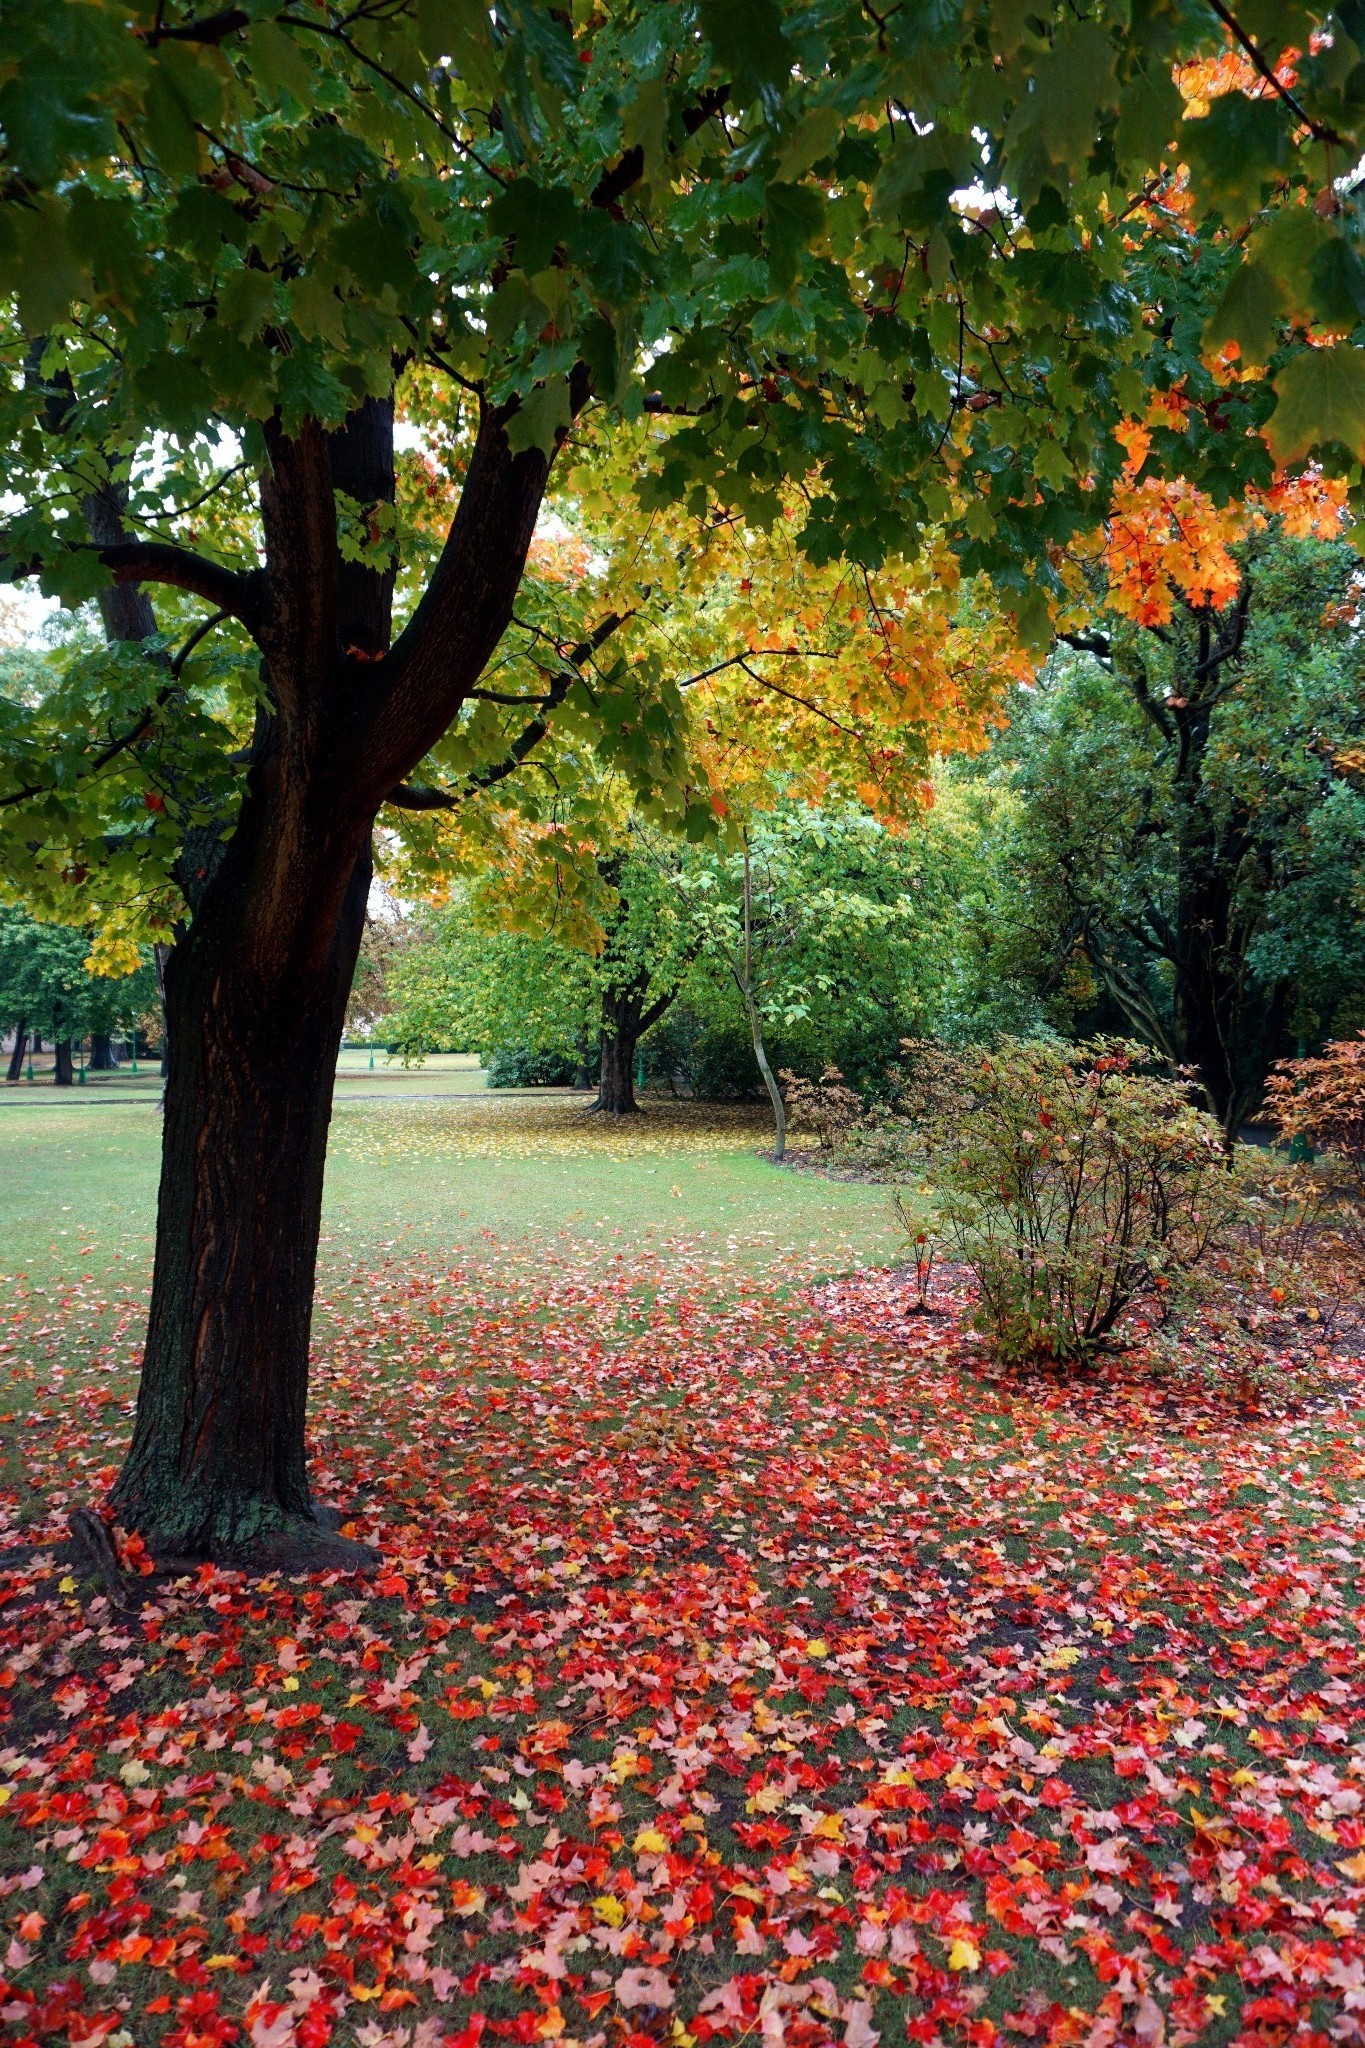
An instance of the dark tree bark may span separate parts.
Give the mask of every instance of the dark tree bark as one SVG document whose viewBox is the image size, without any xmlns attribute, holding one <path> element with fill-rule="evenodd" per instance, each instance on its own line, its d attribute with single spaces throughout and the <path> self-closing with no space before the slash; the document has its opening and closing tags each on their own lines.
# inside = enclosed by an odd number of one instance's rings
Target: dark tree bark
<svg viewBox="0 0 1365 2048">
<path fill-rule="evenodd" d="M 112 1496 L 116 1513 L 157 1551 L 287 1569 L 357 1568 L 374 1554 L 336 1535 L 336 1517 L 316 1513 L 308 1486 L 305 1435 L 310 1324 L 333 1078 L 364 921 L 375 816 L 457 715 L 508 623 L 549 470 L 546 455 L 509 449 L 503 412 L 485 406 L 454 523 L 432 581 L 402 637 L 389 647 L 393 570 L 343 562 L 337 544 L 335 490 L 364 504 L 393 501 L 393 404 L 371 399 L 335 434 L 308 423 L 294 439 L 267 428 L 269 467 L 260 487 L 266 568 L 242 575 L 131 544 L 105 550 L 116 576 L 172 579 L 240 617 L 261 647 L 264 690 L 239 818 L 230 840 L 182 862 L 192 914 L 164 969 L 169 1061 L 152 1301 L 133 1440 Z"/>
<path fill-rule="evenodd" d="M 153 1550 L 230 1557 L 253 1549 L 257 1560 L 364 1562 L 334 1539 L 302 1540 L 316 1529 L 304 1453 L 309 1336 L 333 1075 L 370 881 L 368 831 L 360 827 L 317 849 L 314 886 L 301 888 L 291 910 L 292 943 L 262 953 L 248 908 L 267 843 L 268 799 L 255 793 L 224 860 L 168 964 L 166 987 L 170 1048 L 153 1292 L 134 1439 L 114 1494 L 124 1523 L 142 1530 Z"/>
<path fill-rule="evenodd" d="M 74 1075 L 72 1051 L 72 1040 L 68 1037 L 55 1040 L 55 1053 L 54 1086 L 69 1086 L 74 1084 Z"/>
<path fill-rule="evenodd" d="M 602 998 L 602 1027 L 600 1035 L 599 1086 L 595 1109 L 604 1114 L 619 1116 L 635 1114 L 638 1110 L 634 1088 L 634 1067 L 640 1032 L 641 997 L 638 992 L 605 991 Z"/>
<path fill-rule="evenodd" d="M 1256 986 L 1250 965 L 1270 859 L 1245 808 L 1233 802 L 1214 803 L 1205 777 L 1217 709 L 1235 687 L 1251 610 L 1252 584 L 1248 576 L 1231 611 L 1216 628 L 1207 613 L 1191 610 L 1177 639 L 1179 689 L 1161 697 L 1152 691 L 1141 658 L 1113 659 L 1113 669 L 1156 734 L 1170 763 L 1174 886 L 1164 908 L 1150 902 L 1142 918 L 1110 931 L 1083 906 L 1082 943 L 1099 978 L 1137 1031 L 1153 1040 L 1173 1065 L 1192 1069 L 1230 1147 L 1259 1097 L 1286 1023 L 1293 992 L 1287 980 L 1267 988 Z M 1122 959 L 1123 940 L 1170 970 L 1169 1008 L 1164 1016 Z"/>
<path fill-rule="evenodd" d="M 16 1082 L 22 1078 L 28 1037 L 25 1021 L 21 1019 L 16 1026 L 14 1045 L 10 1055 L 7 1073 L 7 1081 Z"/>
<path fill-rule="evenodd" d="M 89 1067 L 92 1072 L 107 1072 L 116 1070 L 118 1063 L 114 1053 L 112 1035 L 92 1032 Z"/>
<path fill-rule="evenodd" d="M 677 990 L 669 990 L 647 1003 L 649 982 L 643 975 L 624 988 L 610 988 L 603 990 L 598 1097 L 591 1109 L 602 1114 L 627 1115 L 639 1113 L 634 1084 L 637 1051 L 642 1038 L 663 1016 L 673 1002 Z"/>
</svg>

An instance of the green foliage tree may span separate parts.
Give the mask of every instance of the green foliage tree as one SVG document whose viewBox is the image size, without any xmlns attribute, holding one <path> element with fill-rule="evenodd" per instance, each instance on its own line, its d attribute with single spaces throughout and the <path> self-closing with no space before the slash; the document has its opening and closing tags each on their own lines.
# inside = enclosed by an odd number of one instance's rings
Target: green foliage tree
<svg viewBox="0 0 1365 2048">
<path fill-rule="evenodd" d="M 1184 606 L 1157 631 L 1107 619 L 1060 656 L 1037 693 L 1022 693 L 1012 728 L 996 750 L 1018 804 L 1006 840 L 1023 885 L 1009 919 L 1015 953 L 1063 1022 L 1100 992 L 1114 1016 L 1177 1064 L 1193 1068 L 1230 1141 L 1259 1099 L 1268 1068 L 1300 1038 L 1322 1035 L 1365 994 L 1365 794 L 1360 783 L 1365 735 L 1365 662 L 1357 622 L 1359 597 L 1354 557 L 1344 546 L 1288 539 L 1272 528 L 1241 549 L 1241 589 L 1222 618 Z"/>
<path fill-rule="evenodd" d="M 895 833 L 854 805 L 819 809 L 794 802 L 754 816 L 734 850 L 703 854 L 685 880 L 708 965 L 737 993 L 752 1042 L 754 1059 L 773 1108 L 777 1156 L 785 1150 L 786 1116 L 767 1043 L 775 1033 L 791 1048 L 804 1043 L 805 1063 L 817 1070 L 833 1054 L 853 1050 L 864 1086 L 895 1057 L 901 1036 L 923 1028 L 945 962 L 940 950 L 957 867 L 948 833 L 931 834 L 922 819 Z"/>
<path fill-rule="evenodd" d="M 1116 470 L 1110 425 L 1139 402 L 1151 307 L 1177 288 L 1192 236 L 1225 225 L 1220 335 L 1237 334 L 1271 375 L 1228 384 L 1182 439 L 1181 459 L 1234 486 L 1271 459 L 1254 429 L 1268 420 L 1286 456 L 1323 444 L 1341 462 L 1365 453 L 1365 355 L 1348 339 L 1358 320 L 1353 198 L 1311 213 L 1299 203 L 1360 156 L 1355 0 L 1285 88 L 1252 29 L 1235 24 L 1253 82 L 1185 122 L 1172 63 L 1223 48 L 1227 8 L 1020 7 L 1008 0 L 896 9 L 645 0 L 591 15 L 524 0 L 485 13 L 437 0 L 348 7 L 261 0 L 199 14 L 189 0 L 53 0 L 0 14 L 0 277 L 8 374 L 0 400 L 7 491 L 6 568 L 74 601 L 104 591 L 112 648 L 76 650 L 37 705 L 4 704 L 6 858 L 36 907 L 56 911 L 72 889 L 137 901 L 179 935 L 165 980 L 171 1051 L 154 1289 L 134 1442 L 113 1498 L 123 1519 L 175 1551 L 355 1562 L 312 1518 L 304 1449 L 307 1348 L 331 1076 L 363 920 L 375 821 L 386 804 L 439 808 L 519 771 L 561 711 L 618 751 L 639 791 L 702 829 L 666 696 L 594 670 L 608 623 L 550 653 L 533 691 L 480 686 L 512 617 L 557 450 L 595 421 L 652 419 L 659 432 L 627 435 L 621 489 L 764 526 L 799 480 L 810 556 L 873 563 L 951 518 L 966 567 L 994 569 L 1037 640 L 1056 546 L 1092 521 Z M 460 487 L 453 518 L 425 540 L 393 431 L 396 408 Z M 1270 27 L 1307 53 L 1317 14 L 1286 0 Z M 1191 167 L 1193 213 L 1147 204 L 1174 186 L 1177 156 Z M 455 786 L 429 779 L 447 732 Z M 1310 321 L 1335 345 L 1302 349 Z"/>
<path fill-rule="evenodd" d="M 394 1006 L 386 1025 L 391 1041 L 409 1059 L 446 1044 L 491 1053 L 515 1048 L 585 1066 L 590 1041 L 597 1041 L 599 1111 L 616 1116 L 635 1113 L 634 1073 L 639 1042 L 663 1019 L 682 987 L 701 940 L 677 887 L 681 853 L 662 841 L 647 853 L 625 846 L 597 861 L 602 920 L 580 928 L 518 929 L 507 920 L 525 909 L 496 877 L 458 891 L 453 902 L 429 920 L 420 941 L 407 949 L 394 978 Z"/>
<path fill-rule="evenodd" d="M 86 1036 L 108 1039 L 116 1031 L 132 1028 L 156 1001 L 155 973 L 151 964 L 144 964 L 131 974 L 113 977 L 92 973 L 87 963 L 91 948 L 91 933 L 36 921 L 17 907 L 0 907 L 0 1021 L 5 1027 L 51 1037 L 59 1050 L 54 1079 L 59 1083 L 71 1082 L 71 1042 Z"/>
</svg>

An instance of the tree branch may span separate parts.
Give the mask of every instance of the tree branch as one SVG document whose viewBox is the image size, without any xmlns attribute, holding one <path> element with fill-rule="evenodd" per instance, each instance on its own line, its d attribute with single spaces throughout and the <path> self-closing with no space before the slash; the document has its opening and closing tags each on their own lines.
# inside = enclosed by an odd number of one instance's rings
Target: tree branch
<svg viewBox="0 0 1365 2048">
<path fill-rule="evenodd" d="M 644 171 L 644 153 L 642 145 L 636 144 L 625 150 L 615 164 L 602 173 L 590 196 L 590 203 L 595 207 L 610 211 L 641 178 Z M 686 109 L 682 116 L 683 129 L 689 137 L 694 134 L 725 105 L 731 90 L 729 83 L 709 89 L 703 94 L 696 106 Z"/>
<path fill-rule="evenodd" d="M 578 679 L 581 665 L 635 613 L 607 613 L 588 637 L 571 648 L 565 658 L 572 666 L 556 674 L 547 693 L 538 701 L 540 710 L 511 745 L 502 761 L 484 770 L 475 771 L 458 791 L 401 782 L 383 800 L 396 808 L 418 811 L 456 808 L 461 802 L 507 777 L 520 767 L 549 729 L 550 717 Z M 470 696 L 481 696 L 485 693 L 473 691 Z"/>
<path fill-rule="evenodd" d="M 225 615 L 236 618 L 255 636 L 261 620 L 264 577 L 261 571 L 234 571 L 180 546 L 132 539 L 111 544 L 74 544 L 86 552 L 93 550 L 118 584 L 149 582 L 180 588 L 206 599 Z M 44 564 L 35 560 L 11 568 L 9 580 L 20 581 L 39 573 Z"/>
<path fill-rule="evenodd" d="M 156 26 L 141 32 L 142 38 L 152 49 L 166 41 L 182 41 L 200 45 L 218 46 L 231 36 L 250 26 L 251 17 L 241 8 L 230 8 L 177 27 Z"/>
<path fill-rule="evenodd" d="M 1317 122 L 1304 108 L 1290 89 L 1280 81 L 1273 67 L 1252 38 L 1243 28 L 1232 11 L 1219 0 L 1209 0 L 1210 7 L 1244 51 L 1260 75 L 1318 141 L 1345 149 L 1352 147 L 1338 132 Z"/>
<path fill-rule="evenodd" d="M 506 430 L 517 408 L 514 401 L 497 408 L 484 404 L 460 499 L 443 551 L 418 606 L 393 648 L 367 674 L 369 739 L 362 747 L 358 799 L 377 808 L 437 743 L 477 683 L 511 619 L 553 458 L 536 447 L 513 453 Z M 570 410 L 575 414 L 588 399 L 587 374 L 579 366 L 570 381 Z"/>
<path fill-rule="evenodd" d="M 1075 650 L 1090 653 L 1103 662 L 1108 662 L 1112 656 L 1112 644 L 1108 635 L 1101 633 L 1073 633 L 1061 632 L 1056 637 L 1063 643 Z"/>
</svg>

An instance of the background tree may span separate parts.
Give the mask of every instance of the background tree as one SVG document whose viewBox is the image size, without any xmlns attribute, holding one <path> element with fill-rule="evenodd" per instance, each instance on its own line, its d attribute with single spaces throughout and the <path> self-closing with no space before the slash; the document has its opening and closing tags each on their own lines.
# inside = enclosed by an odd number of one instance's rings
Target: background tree
<svg viewBox="0 0 1365 2048">
<path fill-rule="evenodd" d="M 1008 850 L 1023 885 L 1013 918 L 1017 945 L 1067 1017 L 1088 1011 L 1138 1033 L 1177 1064 L 1193 1066 L 1230 1140 L 1258 1102 L 1267 1071 L 1300 1038 L 1329 1033 L 1365 991 L 1361 906 L 1365 891 L 1365 804 L 1358 771 L 1365 724 L 1365 671 L 1356 619 L 1358 570 L 1348 548 L 1286 535 L 1278 521 L 1236 548 L 1233 591 L 1221 613 L 1185 602 L 1145 628 L 1115 617 L 1078 638 L 1085 651 L 1061 654 L 1034 694 L 1021 693 L 1012 729 L 996 750 L 1018 802 Z"/>
<path fill-rule="evenodd" d="M 0 1023 L 19 1032 L 50 1037 L 56 1048 L 55 1083 L 65 1086 L 73 1081 L 72 1042 L 88 1036 L 109 1041 L 116 1031 L 131 1029 L 156 1001 L 153 969 L 146 963 L 131 974 L 111 977 L 90 972 L 91 934 L 67 927 L 37 922 L 17 907 L 0 907 Z"/>
<path fill-rule="evenodd" d="M 374 823 L 386 804 L 442 805 L 521 768 L 562 706 L 625 738 L 641 797 L 696 826 L 701 800 L 670 737 L 668 699 L 578 685 L 610 622 L 554 657 L 530 702 L 498 703 L 480 682 L 512 618 L 556 450 L 590 413 L 667 421 L 632 474 L 641 501 L 769 523 L 789 478 L 802 484 L 806 554 L 872 565 L 950 517 L 967 569 L 995 568 L 1033 639 L 1045 635 L 1053 550 L 1092 522 L 1117 467 L 1107 426 L 1134 402 L 1157 246 L 1182 250 L 1192 217 L 1228 223 L 1227 329 L 1270 358 L 1271 376 L 1230 385 L 1217 418 L 1188 434 L 1182 462 L 1269 468 L 1256 428 L 1269 417 L 1286 460 L 1317 442 L 1365 453 L 1365 356 L 1353 346 L 1351 200 L 1313 214 L 1314 249 L 1243 230 L 1291 216 L 1358 152 L 1350 25 L 1314 44 L 1315 15 L 1289 3 L 1273 26 L 1304 52 L 1292 85 L 1240 23 L 1251 76 L 1222 98 L 1182 103 L 1171 64 L 1223 55 L 1227 10 L 1024 14 L 1003 0 L 903 11 L 637 4 L 581 19 L 523 0 L 491 16 L 427 3 L 298 11 L 278 0 L 199 16 L 185 0 L 55 1 L 0 20 L 0 268 L 9 374 L 3 397 L 8 569 L 76 601 L 108 581 L 179 592 L 112 650 L 80 655 L 38 705 L 5 708 L 7 857 L 36 908 L 137 898 L 177 941 L 165 980 L 170 1053 L 156 1267 L 137 1426 L 114 1502 L 125 1519 L 173 1550 L 356 1561 L 316 1530 L 303 1457 L 308 1335 L 332 1070 L 363 921 Z M 434 548 L 402 516 L 394 413 L 427 427 L 460 479 L 459 509 Z M 463 783 L 434 786 L 423 764 L 444 733 L 463 725 Z M 1129 205 L 1180 191 L 1189 165 L 1189 208 Z M 1328 348 L 1302 349 L 1304 322 L 1327 323 Z"/>
<path fill-rule="evenodd" d="M 598 1055 L 598 1092 L 595 1108 L 612 1115 L 635 1113 L 634 1075 L 640 1041 L 665 1015 L 681 988 L 700 941 L 677 885 L 678 853 L 667 842 L 639 852 L 627 842 L 595 861 L 597 917 L 526 930 L 528 908 L 523 894 L 505 874 L 457 889 L 450 904 L 425 922 L 418 943 L 408 948 L 394 982 L 394 1006 L 387 1023 L 392 1042 L 409 1058 L 443 1046 L 477 1050 L 485 1060 L 519 1054 L 562 1068 L 566 1076 L 584 1062 L 590 1042 Z"/>
</svg>

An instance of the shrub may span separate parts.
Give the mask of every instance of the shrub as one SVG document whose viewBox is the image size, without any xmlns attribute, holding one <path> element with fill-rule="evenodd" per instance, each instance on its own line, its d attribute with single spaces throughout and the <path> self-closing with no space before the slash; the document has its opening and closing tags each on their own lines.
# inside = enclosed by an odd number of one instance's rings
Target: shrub
<svg viewBox="0 0 1365 2048">
<path fill-rule="evenodd" d="M 490 1088 L 515 1089 L 540 1086 L 569 1086 L 574 1082 L 575 1068 L 574 1061 L 558 1051 L 520 1045 L 499 1045 L 485 1057 L 486 1085 Z"/>
<path fill-rule="evenodd" d="M 1187 1085 L 1142 1072 L 1146 1049 L 1120 1040 L 1099 1039 L 1080 1046 L 1006 1039 L 992 1052 L 913 1047 L 905 1097 L 920 1126 L 928 1158 L 938 1235 L 974 1271 L 981 1290 L 977 1322 L 1003 1360 L 1044 1359 L 1075 1363 L 1091 1357 L 1131 1306 L 1144 1297 L 1161 1304 L 1163 1316 L 1185 1297 L 1190 1277 L 1236 1212 L 1237 1194 L 1217 1122 L 1193 1106 Z"/>
<path fill-rule="evenodd" d="M 829 1151 L 838 1149 L 864 1120 L 865 1110 L 862 1097 L 846 1083 L 840 1069 L 831 1065 L 825 1067 L 817 1080 L 811 1080 L 783 1067 L 779 1075 L 790 1127 L 795 1131 L 814 1132 L 822 1149 Z"/>
<path fill-rule="evenodd" d="M 1271 1118 L 1281 1139 L 1290 1144 L 1296 1139 L 1332 1156 L 1341 1163 L 1360 1198 L 1365 1199 L 1365 1035 L 1363 1031 L 1355 1039 L 1330 1042 L 1319 1057 L 1280 1062 L 1267 1081 L 1266 1096 Z"/>
<path fill-rule="evenodd" d="M 1365 1032 L 1353 1039 L 1330 1042 L 1320 1056 L 1279 1063 L 1267 1082 L 1266 1097 L 1272 1120 L 1283 1142 L 1307 1144 L 1323 1156 L 1315 1177 L 1317 1186 L 1297 1263 L 1321 1296 L 1340 1302 L 1359 1293 L 1365 1274 Z"/>
</svg>

